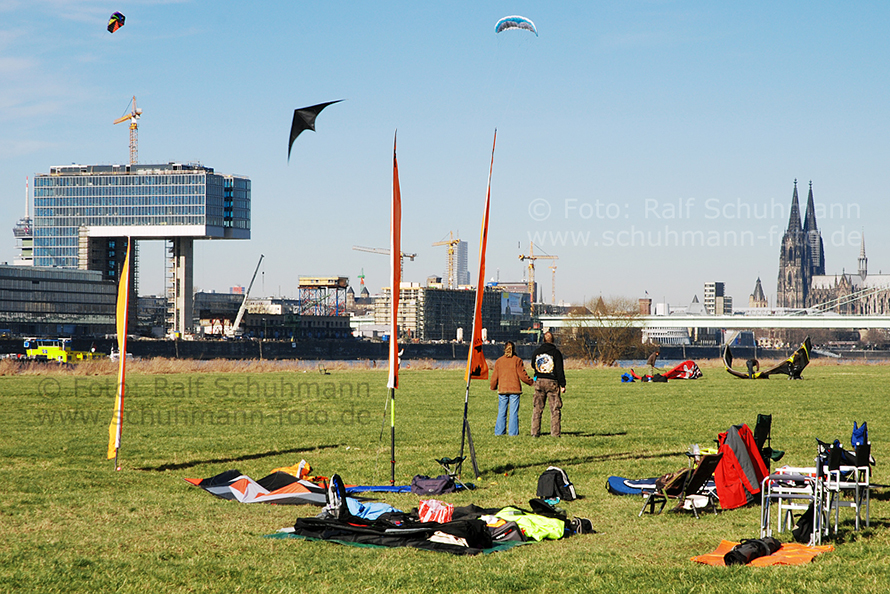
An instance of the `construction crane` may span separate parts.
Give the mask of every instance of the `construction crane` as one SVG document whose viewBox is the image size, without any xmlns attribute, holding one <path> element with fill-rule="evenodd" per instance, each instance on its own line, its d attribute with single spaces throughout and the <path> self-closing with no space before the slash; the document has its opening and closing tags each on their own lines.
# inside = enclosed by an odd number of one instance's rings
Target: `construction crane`
<svg viewBox="0 0 890 594">
<path fill-rule="evenodd" d="M 555 291 L 556 273 L 557 267 L 555 264 L 551 264 L 549 267 L 552 272 L 552 289 L 551 302 L 554 306 L 556 302 L 555 297 Z"/>
<path fill-rule="evenodd" d="M 244 298 L 238 312 L 230 331 L 230 336 L 234 337 L 238 335 L 239 328 L 244 315 L 247 309 L 249 294 L 258 272 L 264 256 L 265 255 L 261 254 L 258 263 L 251 280 L 245 293 Z"/>
<path fill-rule="evenodd" d="M 453 232 L 449 232 L 449 239 L 440 241 L 432 244 L 432 246 L 448 246 L 448 252 L 446 272 L 447 276 L 447 288 L 452 289 L 456 289 L 458 285 L 458 281 L 456 277 L 457 268 L 456 253 L 456 246 L 462 241 L 458 238 L 454 238 Z"/>
<path fill-rule="evenodd" d="M 130 122 L 129 131 L 129 139 L 130 165 L 136 164 L 138 160 L 138 121 L 142 113 L 142 109 L 136 107 L 136 98 L 134 95 L 131 102 L 133 107 L 132 112 L 117 119 L 113 122 L 114 125 L 128 121 Z"/>
<path fill-rule="evenodd" d="M 359 246 L 353 246 L 353 250 L 386 255 L 390 254 L 390 248 L 375 248 Z M 403 277 L 404 269 L 404 259 L 407 258 L 413 261 L 417 255 L 416 253 L 409 253 L 402 251 L 400 254 L 400 277 Z"/>
<path fill-rule="evenodd" d="M 540 259 L 546 259 L 555 260 L 559 257 L 548 255 L 535 255 L 533 249 L 533 242 L 530 242 L 530 249 L 528 255 L 519 254 L 519 259 L 522 261 L 528 261 L 528 282 L 531 306 L 531 315 L 535 316 L 535 299 L 536 295 L 535 286 L 535 260 Z"/>
</svg>

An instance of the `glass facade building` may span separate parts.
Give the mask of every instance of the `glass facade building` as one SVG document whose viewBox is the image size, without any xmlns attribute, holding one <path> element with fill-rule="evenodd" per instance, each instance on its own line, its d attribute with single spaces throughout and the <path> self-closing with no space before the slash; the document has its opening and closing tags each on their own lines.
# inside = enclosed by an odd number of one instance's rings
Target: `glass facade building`
<svg viewBox="0 0 890 594">
<path fill-rule="evenodd" d="M 125 165 L 76 165 L 51 167 L 49 174 L 38 174 L 34 181 L 33 254 L 35 266 L 78 267 L 79 237 L 132 237 L 139 239 L 186 237 L 197 239 L 207 238 L 250 239 L 250 181 L 247 177 L 218 174 L 211 168 L 193 164 L 168 163 L 156 165 L 143 164 Z"/>
<path fill-rule="evenodd" d="M 71 336 L 78 335 L 101 335 L 115 332 L 115 317 L 117 290 L 115 283 L 103 279 L 100 271 L 66 270 L 28 266 L 0 265 L 0 332 L 17 335 Z"/>
</svg>

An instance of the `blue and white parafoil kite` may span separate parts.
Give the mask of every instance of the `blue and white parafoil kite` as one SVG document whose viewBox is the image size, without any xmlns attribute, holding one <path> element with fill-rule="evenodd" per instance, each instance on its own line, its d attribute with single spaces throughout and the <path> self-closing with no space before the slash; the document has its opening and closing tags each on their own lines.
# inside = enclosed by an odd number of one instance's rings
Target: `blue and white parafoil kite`
<svg viewBox="0 0 890 594">
<path fill-rule="evenodd" d="M 497 22 L 495 31 L 498 33 L 508 29 L 522 29 L 533 32 L 537 37 L 538 34 L 534 24 L 531 20 L 525 17 L 516 15 L 517 16 L 508 16 L 501 19 Z"/>
</svg>

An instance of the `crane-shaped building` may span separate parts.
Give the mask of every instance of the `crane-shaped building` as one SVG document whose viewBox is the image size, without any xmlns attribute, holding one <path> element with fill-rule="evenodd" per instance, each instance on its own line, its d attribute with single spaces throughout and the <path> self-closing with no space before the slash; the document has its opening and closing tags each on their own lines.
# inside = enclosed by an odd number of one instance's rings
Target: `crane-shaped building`
<svg viewBox="0 0 890 594">
<path fill-rule="evenodd" d="M 531 315 L 535 316 L 535 303 L 536 299 L 535 280 L 535 260 L 540 259 L 546 259 L 555 260 L 559 257 L 548 255 L 534 255 L 534 249 L 533 242 L 530 242 L 529 255 L 520 254 L 518 258 L 522 261 L 528 261 L 528 282 L 531 306 Z"/>
<path fill-rule="evenodd" d="M 138 163 L 138 121 L 142 113 L 142 109 L 136 107 L 136 98 L 134 95 L 131 102 L 132 106 L 132 112 L 117 119 L 112 124 L 122 123 L 128 121 L 130 122 L 129 131 L 129 147 L 130 159 L 129 163 L 132 165 Z"/>
</svg>

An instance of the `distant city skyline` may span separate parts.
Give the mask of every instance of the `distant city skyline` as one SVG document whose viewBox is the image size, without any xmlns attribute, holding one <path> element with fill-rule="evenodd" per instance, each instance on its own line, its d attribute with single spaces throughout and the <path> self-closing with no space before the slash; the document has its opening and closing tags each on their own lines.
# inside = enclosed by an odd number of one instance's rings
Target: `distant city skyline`
<svg viewBox="0 0 890 594">
<path fill-rule="evenodd" d="M 0 243 L 0 262 L 15 260 L 14 224 L 24 215 L 24 180 L 58 165 L 127 163 L 127 127 L 114 125 L 135 94 L 143 111 L 139 124 L 139 160 L 146 163 L 199 162 L 253 180 L 251 240 L 195 243 L 195 287 L 210 291 L 248 283 L 260 253 L 266 256 L 255 294 L 295 296 L 299 275 L 343 275 L 377 293 L 388 283 L 387 258 L 351 250 L 352 245 L 387 246 L 392 136 L 397 128 L 403 207 L 403 246 L 418 256 L 405 264 L 405 280 L 420 282 L 442 271 L 442 249 L 431 244 L 455 229 L 467 241 L 468 267 L 473 283 L 492 136 L 499 129 L 493 169 L 487 276 L 513 282 L 523 279 L 528 244 L 558 258 L 556 300 L 578 303 L 603 294 L 687 305 L 708 281 L 720 281 L 741 308 L 760 277 L 766 299 L 775 305 L 781 239 L 787 226 L 794 179 L 807 191 L 811 179 L 828 275 L 855 271 L 864 231 L 870 270 L 890 269 L 890 237 L 883 231 L 888 195 L 883 175 L 890 121 L 887 111 L 890 5 L 844 6 L 826 2 L 751 3 L 741 6 L 675 1 L 610 5 L 535 2 L 501 3 L 295 5 L 272 1 L 263 10 L 238 2 L 123 1 L 113 7 L 127 16 L 126 26 L 111 35 L 105 30 L 110 9 L 105 2 L 0 2 L 0 221 L 5 221 L 6 241 Z M 162 241 L 142 244 L 140 289 L 145 295 L 164 291 Z M 287 161 L 286 138 L 294 108 L 339 99 L 318 118 L 316 131 L 300 134 Z M 540 36 L 521 31 L 493 32 L 498 18 L 519 13 L 534 20 Z M 537 277 L 545 301 L 550 301 L 550 271 L 539 264 Z"/>
</svg>

